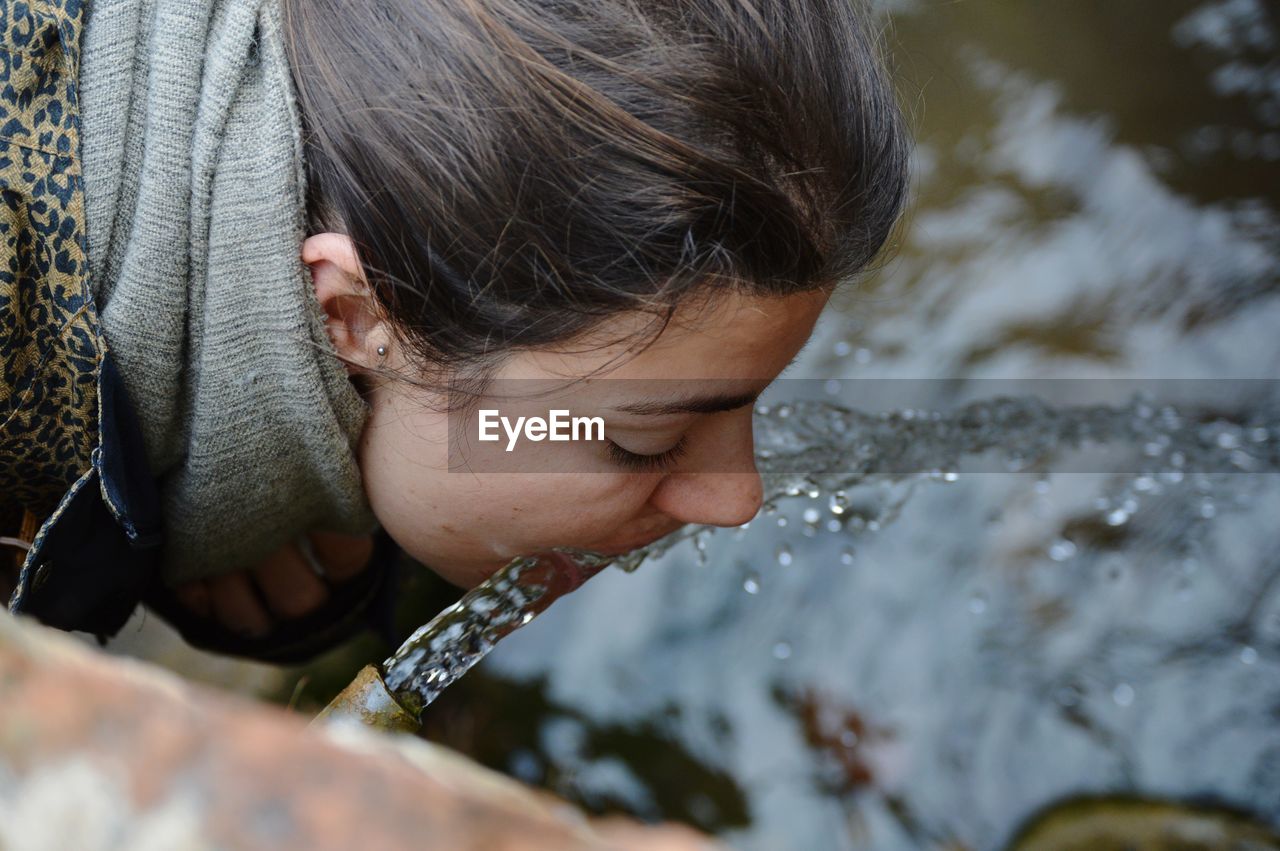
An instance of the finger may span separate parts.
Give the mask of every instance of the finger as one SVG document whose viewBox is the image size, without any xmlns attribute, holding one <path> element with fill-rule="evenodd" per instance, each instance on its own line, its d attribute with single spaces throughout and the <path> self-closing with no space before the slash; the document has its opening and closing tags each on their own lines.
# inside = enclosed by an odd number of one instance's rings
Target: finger
<svg viewBox="0 0 1280 851">
<path fill-rule="evenodd" d="M 246 573 L 244 571 L 210 578 L 206 581 L 214 617 L 230 630 L 252 637 L 258 637 L 270 632 L 271 619 L 257 598 Z"/>
<path fill-rule="evenodd" d="M 209 590 L 204 580 L 195 580 L 180 585 L 173 589 L 173 593 L 180 603 L 191 611 L 205 618 L 213 617 Z"/>
<path fill-rule="evenodd" d="M 327 585 L 310 569 L 294 544 L 282 548 L 262 564 L 252 570 L 253 580 L 261 591 L 273 613 L 280 618 L 295 618 L 300 617 L 318 608 L 328 597 Z"/>
<path fill-rule="evenodd" d="M 316 555 L 324 566 L 326 575 L 333 583 L 341 583 L 354 577 L 366 568 L 373 552 L 374 542 L 371 535 L 353 536 L 324 531 L 318 531 L 309 533 Z"/>
</svg>

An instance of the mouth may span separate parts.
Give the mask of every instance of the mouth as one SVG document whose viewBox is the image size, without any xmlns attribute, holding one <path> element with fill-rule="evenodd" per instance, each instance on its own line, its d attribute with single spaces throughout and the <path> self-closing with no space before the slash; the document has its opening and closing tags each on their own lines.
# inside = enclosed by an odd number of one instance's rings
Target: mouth
<svg viewBox="0 0 1280 851">
<path fill-rule="evenodd" d="M 639 538 L 625 544 L 606 547 L 591 547 L 592 551 L 605 555 L 614 556 L 625 554 L 648 545 L 682 528 L 688 524 L 677 524 L 658 533 L 644 538 Z"/>
</svg>

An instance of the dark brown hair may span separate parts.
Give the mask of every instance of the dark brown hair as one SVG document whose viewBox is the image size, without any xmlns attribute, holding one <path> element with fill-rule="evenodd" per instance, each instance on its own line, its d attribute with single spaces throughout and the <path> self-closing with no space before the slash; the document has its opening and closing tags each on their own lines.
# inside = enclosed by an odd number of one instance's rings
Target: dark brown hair
<svg viewBox="0 0 1280 851">
<path fill-rule="evenodd" d="M 649 311 L 659 332 L 686 298 L 718 286 L 769 297 L 834 285 L 865 269 L 882 248 L 900 213 L 907 184 L 908 138 L 868 15 L 855 0 L 386 0 L 368 5 L 341 0 L 282 0 L 287 48 L 303 119 L 310 230 L 344 232 L 354 240 L 367 280 L 404 340 L 425 366 L 472 378 L 474 392 L 510 352 L 569 341 L 616 312 Z"/>
</svg>

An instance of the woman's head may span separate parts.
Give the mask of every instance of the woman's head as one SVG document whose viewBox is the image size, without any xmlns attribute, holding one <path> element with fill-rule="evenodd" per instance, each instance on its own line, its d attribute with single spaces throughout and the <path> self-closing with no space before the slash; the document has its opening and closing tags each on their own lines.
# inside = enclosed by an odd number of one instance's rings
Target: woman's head
<svg viewBox="0 0 1280 851">
<path fill-rule="evenodd" d="M 394 0 L 369 9 L 331 0 L 284 0 L 286 36 L 303 114 L 311 233 L 304 250 L 341 354 L 374 407 L 360 453 L 371 502 L 381 521 L 407 550 L 460 584 L 470 584 L 528 546 L 630 544 L 689 522 L 741 524 L 760 503 L 755 473 L 710 472 L 708 453 L 751 454 L 749 404 L 730 412 L 687 415 L 635 430 L 635 451 L 651 454 L 685 436 L 688 452 L 671 471 L 573 477 L 539 473 L 521 481 L 437 470 L 445 450 L 431 450 L 448 407 L 477 406 L 492 379 L 549 375 L 713 379 L 757 392 L 797 353 L 834 285 L 865 269 L 889 236 L 906 193 L 906 135 L 864 17 L 849 0 Z M 368 383 L 367 378 L 389 368 L 412 381 Z"/>
</svg>

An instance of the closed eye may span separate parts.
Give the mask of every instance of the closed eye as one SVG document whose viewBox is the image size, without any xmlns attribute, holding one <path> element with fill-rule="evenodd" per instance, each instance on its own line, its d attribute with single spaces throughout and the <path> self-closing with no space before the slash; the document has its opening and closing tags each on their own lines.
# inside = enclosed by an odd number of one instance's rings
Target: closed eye
<svg viewBox="0 0 1280 851">
<path fill-rule="evenodd" d="M 629 470 L 639 472 L 654 472 L 666 469 L 675 463 L 687 450 L 687 436 L 682 436 L 680 440 L 671 448 L 660 453 L 654 454 L 644 454 L 634 453 L 622 448 L 611 440 L 606 441 L 606 449 L 612 461 Z"/>
</svg>

